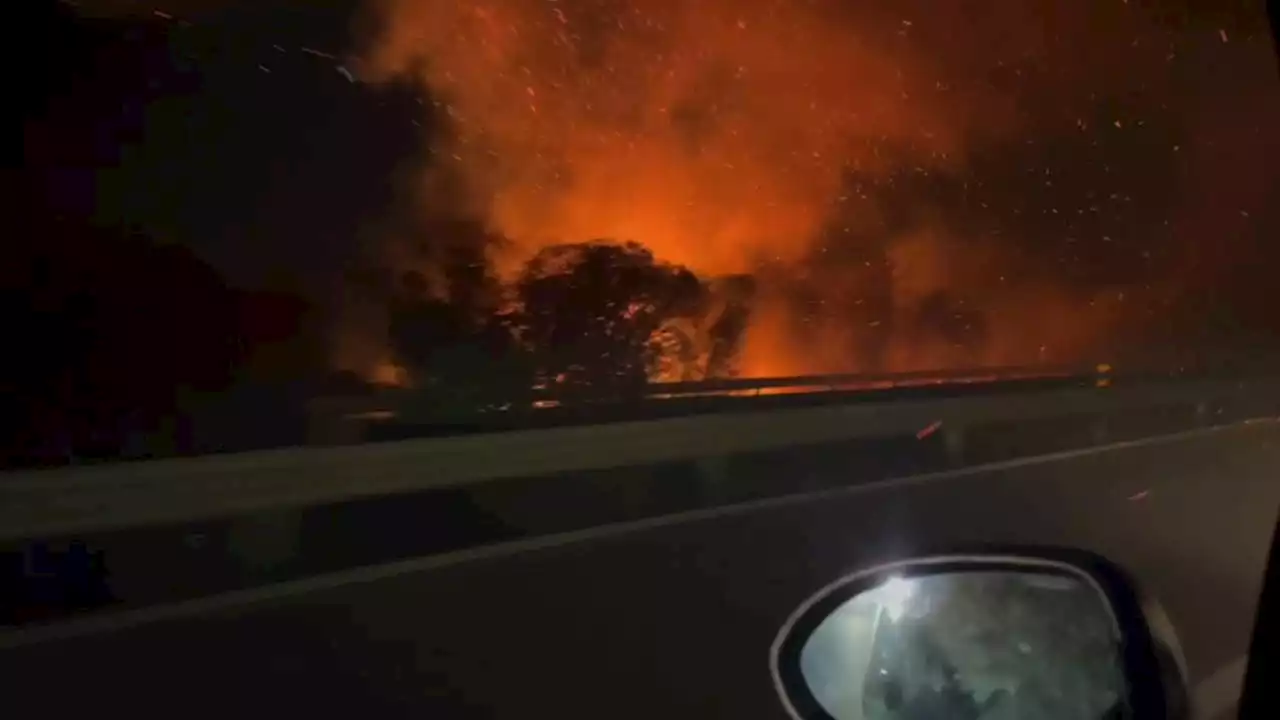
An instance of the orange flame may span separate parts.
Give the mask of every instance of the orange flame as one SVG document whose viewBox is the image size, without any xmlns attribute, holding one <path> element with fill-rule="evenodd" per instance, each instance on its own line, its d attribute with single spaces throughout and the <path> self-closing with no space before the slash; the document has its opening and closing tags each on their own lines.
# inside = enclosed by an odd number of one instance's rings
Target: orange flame
<svg viewBox="0 0 1280 720">
<path fill-rule="evenodd" d="M 380 34 L 369 43 L 362 72 L 375 81 L 409 78 L 425 86 L 451 124 L 451 135 L 425 159 L 424 208 L 440 172 L 463 179 L 472 210 L 514 244 L 494 261 L 507 276 L 542 246 L 600 238 L 634 240 L 704 276 L 756 271 L 763 263 L 800 270 L 825 248 L 820 239 L 847 198 L 846 173 L 890 184 L 904 172 L 961 176 L 974 149 L 1019 138 L 1025 121 L 1019 97 L 992 78 L 1016 76 L 1020 62 L 1053 65 L 1053 102 L 1070 112 L 1108 87 L 1135 87 L 1135 77 L 1159 78 L 1165 50 L 1127 57 L 1119 70 L 1112 54 L 1136 45 L 1138 31 L 1156 26 L 1128 8 L 1086 9 L 1083 3 L 992 2 L 977 14 L 965 3 L 886 3 L 870 9 L 832 0 L 605 1 L 555 4 L 542 0 L 386 0 Z M 961 238 L 943 222 L 922 222 L 888 232 L 879 255 L 842 274 L 828 269 L 816 291 L 820 302 L 866 310 L 817 314 L 797 309 L 780 285 L 763 287 L 743 344 L 740 373 L 761 376 L 861 370 L 864 360 L 850 346 L 881 341 L 880 369 L 907 370 L 961 365 L 1065 362 L 1084 353 L 1119 322 L 1122 293 L 1070 288 L 989 238 Z M 981 321 L 981 342 L 967 347 L 928 329 L 928 300 L 944 292 Z M 860 238 L 881 223 L 875 203 L 864 203 L 846 220 Z M 867 272 L 880 273 L 890 290 L 881 305 L 859 298 Z M 960 311 L 951 318 L 960 334 L 970 329 Z"/>
</svg>

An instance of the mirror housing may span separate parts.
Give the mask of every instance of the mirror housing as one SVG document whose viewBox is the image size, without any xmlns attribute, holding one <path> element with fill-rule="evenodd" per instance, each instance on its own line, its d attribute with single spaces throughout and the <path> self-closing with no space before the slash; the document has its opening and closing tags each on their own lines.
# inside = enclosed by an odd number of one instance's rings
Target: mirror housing
<svg viewBox="0 0 1280 720">
<path fill-rule="evenodd" d="M 1093 553 L 1047 549 L 1015 549 L 925 556 L 882 565 L 839 579 L 813 594 L 788 618 L 772 645 L 770 661 L 775 688 L 788 714 L 797 720 L 852 720 L 940 715 L 958 720 L 989 720 L 1018 711 L 996 712 L 1002 703 L 1054 702 L 1052 693 L 1018 689 L 1024 687 L 1043 688 L 1047 662 L 1080 688 L 1081 667 L 1092 675 L 1098 699 L 1097 719 L 1182 720 L 1191 716 L 1185 662 L 1173 628 L 1157 602 L 1142 594 L 1127 572 Z M 1078 690 L 1057 695 L 1084 703 Z M 1043 648 L 1057 638 L 1059 656 Z"/>
</svg>

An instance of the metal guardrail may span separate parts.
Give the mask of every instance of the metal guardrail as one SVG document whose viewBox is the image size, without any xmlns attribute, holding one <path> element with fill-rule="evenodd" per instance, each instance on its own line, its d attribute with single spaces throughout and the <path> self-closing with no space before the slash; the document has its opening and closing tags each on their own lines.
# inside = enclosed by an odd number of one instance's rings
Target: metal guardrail
<svg viewBox="0 0 1280 720">
<path fill-rule="evenodd" d="M 935 370 L 904 373 L 837 374 L 777 377 L 771 378 L 736 378 L 683 382 L 651 383 L 645 386 L 643 398 L 668 398 L 684 396 L 701 396 L 720 393 L 760 394 L 779 389 L 816 392 L 849 389 L 955 384 L 1058 377 L 1082 377 L 1109 372 L 1109 366 L 1088 367 L 1074 366 L 1013 366 L 962 370 Z"/>
<path fill-rule="evenodd" d="M 788 389 L 820 391 L 866 387 L 885 387 L 909 385 L 928 385 L 1055 377 L 1083 377 L 1111 373 L 1110 365 L 1100 364 L 1095 366 L 1010 366 L 961 370 L 936 370 L 901 373 L 883 373 L 833 374 L 760 378 L 720 378 L 692 381 L 646 383 L 626 394 L 633 400 L 660 399 L 684 396 L 702 396 L 721 393 L 762 394 L 775 389 Z M 521 399 L 534 402 L 578 401 L 589 400 L 591 395 L 554 386 L 529 390 Z M 381 388 L 361 398 L 344 398 L 353 401 L 363 399 L 385 403 L 410 402 L 425 395 L 420 389 Z M 492 396 L 478 395 L 498 403 L 507 397 L 497 394 Z M 322 398 L 320 402 L 341 400 L 337 398 Z"/>
<path fill-rule="evenodd" d="M 339 447 L 301 448 L 79 468 L 26 471 L 0 475 L 0 539 L 55 535 L 145 525 L 187 522 L 522 477 L 701 459 L 855 439 L 915 433 L 927 426 L 960 433 L 969 425 L 1020 421 L 1085 413 L 1110 413 L 1165 406 L 1195 407 L 1202 415 L 1218 404 L 1265 397 L 1280 409 L 1280 380 L 1155 380 L 1117 386 L 1064 388 L 1022 393 L 849 403 L 519 431 Z"/>
<path fill-rule="evenodd" d="M 839 374 L 654 383 L 618 391 L 558 387 L 531 389 L 514 398 L 509 395 L 469 392 L 465 389 L 445 388 L 426 389 L 378 388 L 366 394 L 315 398 L 309 403 L 311 445 L 350 444 L 365 440 L 363 430 L 366 423 L 396 420 L 423 423 L 537 416 L 541 411 L 580 408 L 603 409 L 616 412 L 635 411 L 630 419 L 643 419 L 642 407 L 661 407 L 667 412 L 675 412 L 677 403 L 699 402 L 700 409 L 707 409 L 707 402 L 720 398 L 741 401 L 755 397 L 861 392 L 951 386 L 959 388 L 985 383 L 1040 380 L 1045 381 L 1074 379 L 1079 385 L 1111 383 L 1111 366 L 1103 364 L 1091 367 L 1071 366 L 1008 367 L 874 374 Z M 457 411 L 459 401 L 468 409 Z"/>
</svg>

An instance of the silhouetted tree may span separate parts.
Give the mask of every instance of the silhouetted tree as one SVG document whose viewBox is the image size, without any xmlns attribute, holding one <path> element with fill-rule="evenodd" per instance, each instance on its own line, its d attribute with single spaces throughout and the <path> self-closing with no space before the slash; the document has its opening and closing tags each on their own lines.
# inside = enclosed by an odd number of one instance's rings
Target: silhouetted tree
<svg viewBox="0 0 1280 720">
<path fill-rule="evenodd" d="M 713 304 L 711 290 L 687 269 L 661 262 L 642 246 L 601 241 L 547 247 L 532 257 L 505 295 L 484 259 L 484 249 L 501 239 L 482 237 L 475 225 L 456 223 L 435 232 L 452 232 L 423 249 L 429 271 L 403 275 L 391 302 L 390 334 L 397 356 L 409 368 L 415 382 L 445 405 L 520 403 L 533 389 L 549 389 L 561 394 L 581 389 L 593 395 L 631 391 L 651 378 L 686 379 L 704 376 L 709 364 L 704 335 L 712 335 L 718 364 L 727 367 L 743 325 L 743 291 L 727 293 L 710 333 L 701 326 Z"/>
<path fill-rule="evenodd" d="M 125 181 L 141 145 L 163 137 L 156 108 L 202 89 L 202 77 L 184 53 L 175 52 L 170 24 L 151 17 L 85 18 L 67 3 L 48 2 L 36 5 L 39 16 L 30 28 L 44 54 L 31 57 L 31 82 L 22 85 L 24 163 L 16 176 L 19 201 L 7 206 L 2 221 L 7 235 L 0 254 L 0 317 L 15 349 L 0 358 L 0 451 L 8 464 L 64 462 L 71 459 L 161 455 L 269 443 L 288 422 L 283 417 L 299 404 L 289 383 L 311 372 L 318 356 L 309 305 L 291 292 L 242 292 L 229 288 L 217 271 L 184 246 L 157 238 L 190 240 L 177 226 L 110 210 L 126 186 L 168 208 L 189 207 L 163 175 L 140 173 L 134 186 Z M 182 164 L 184 179 L 208 175 L 208 166 Z M 214 190 L 200 201 L 217 204 L 226 198 Z M 185 149 L 203 144 L 184 138 L 174 148 Z"/>
<path fill-rule="evenodd" d="M 756 292 L 756 279 L 749 275 L 735 275 L 717 279 L 711 285 L 711 291 L 717 305 L 716 311 L 708 317 L 707 337 L 708 343 L 705 362 L 701 373 L 704 378 L 733 377 L 737 375 L 737 362 L 742 341 L 750 319 Z"/>
<path fill-rule="evenodd" d="M 504 292 L 486 257 L 488 250 L 503 241 L 474 220 L 445 219 L 433 221 L 418 229 L 417 261 L 425 270 L 408 272 L 393 280 L 382 280 L 393 287 L 389 304 L 389 338 L 397 359 L 407 367 L 413 383 L 430 397 L 440 411 L 468 411 L 512 403 L 529 394 L 533 383 L 532 367 L 525 349 L 516 343 L 509 315 L 504 312 Z"/>
<path fill-rule="evenodd" d="M 584 387 L 625 391 L 645 383 L 664 361 L 692 362 L 690 339 L 679 326 L 678 320 L 701 317 L 709 299 L 707 287 L 687 269 L 657 261 L 650 251 L 635 243 L 617 244 L 599 241 L 545 248 L 529 261 L 515 287 L 518 309 L 512 319 L 520 343 L 534 356 L 537 383 L 567 388 Z"/>
<path fill-rule="evenodd" d="M 0 391 L 7 409 L 3 430 L 10 462 L 55 461 L 78 457 L 168 454 L 186 449 L 178 411 L 189 393 L 211 393 L 225 387 L 243 355 L 236 328 L 235 297 L 210 268 L 180 248 L 155 246 L 148 239 L 124 232 L 96 227 L 79 220 L 56 220 L 27 226 L 39 243 L 17 243 L 7 248 L 0 291 L 5 328 L 21 351 L 6 353 L 0 367 Z"/>
</svg>

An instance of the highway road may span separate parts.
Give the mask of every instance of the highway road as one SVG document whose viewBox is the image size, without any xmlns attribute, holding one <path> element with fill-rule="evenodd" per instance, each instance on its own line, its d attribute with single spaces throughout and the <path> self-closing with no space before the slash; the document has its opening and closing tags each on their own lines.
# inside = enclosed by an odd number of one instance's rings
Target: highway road
<svg viewBox="0 0 1280 720">
<path fill-rule="evenodd" d="M 768 679 L 767 648 L 784 619 L 809 593 L 843 573 L 913 553 L 977 543 L 1058 544 L 1096 550 L 1130 569 L 1165 606 L 1180 636 L 1206 717 L 1229 716 L 1260 586 L 1269 538 L 1280 507 L 1280 423 L 1259 422 L 907 478 L 862 484 L 416 558 L 181 603 L 85 618 L 55 629 L 34 627 L 0 632 L 0 715 L 61 717 L 116 708 L 135 718 L 253 717 L 284 713 L 294 717 L 785 717 Z M 826 469 L 837 476 L 847 470 L 834 462 Z"/>
</svg>

